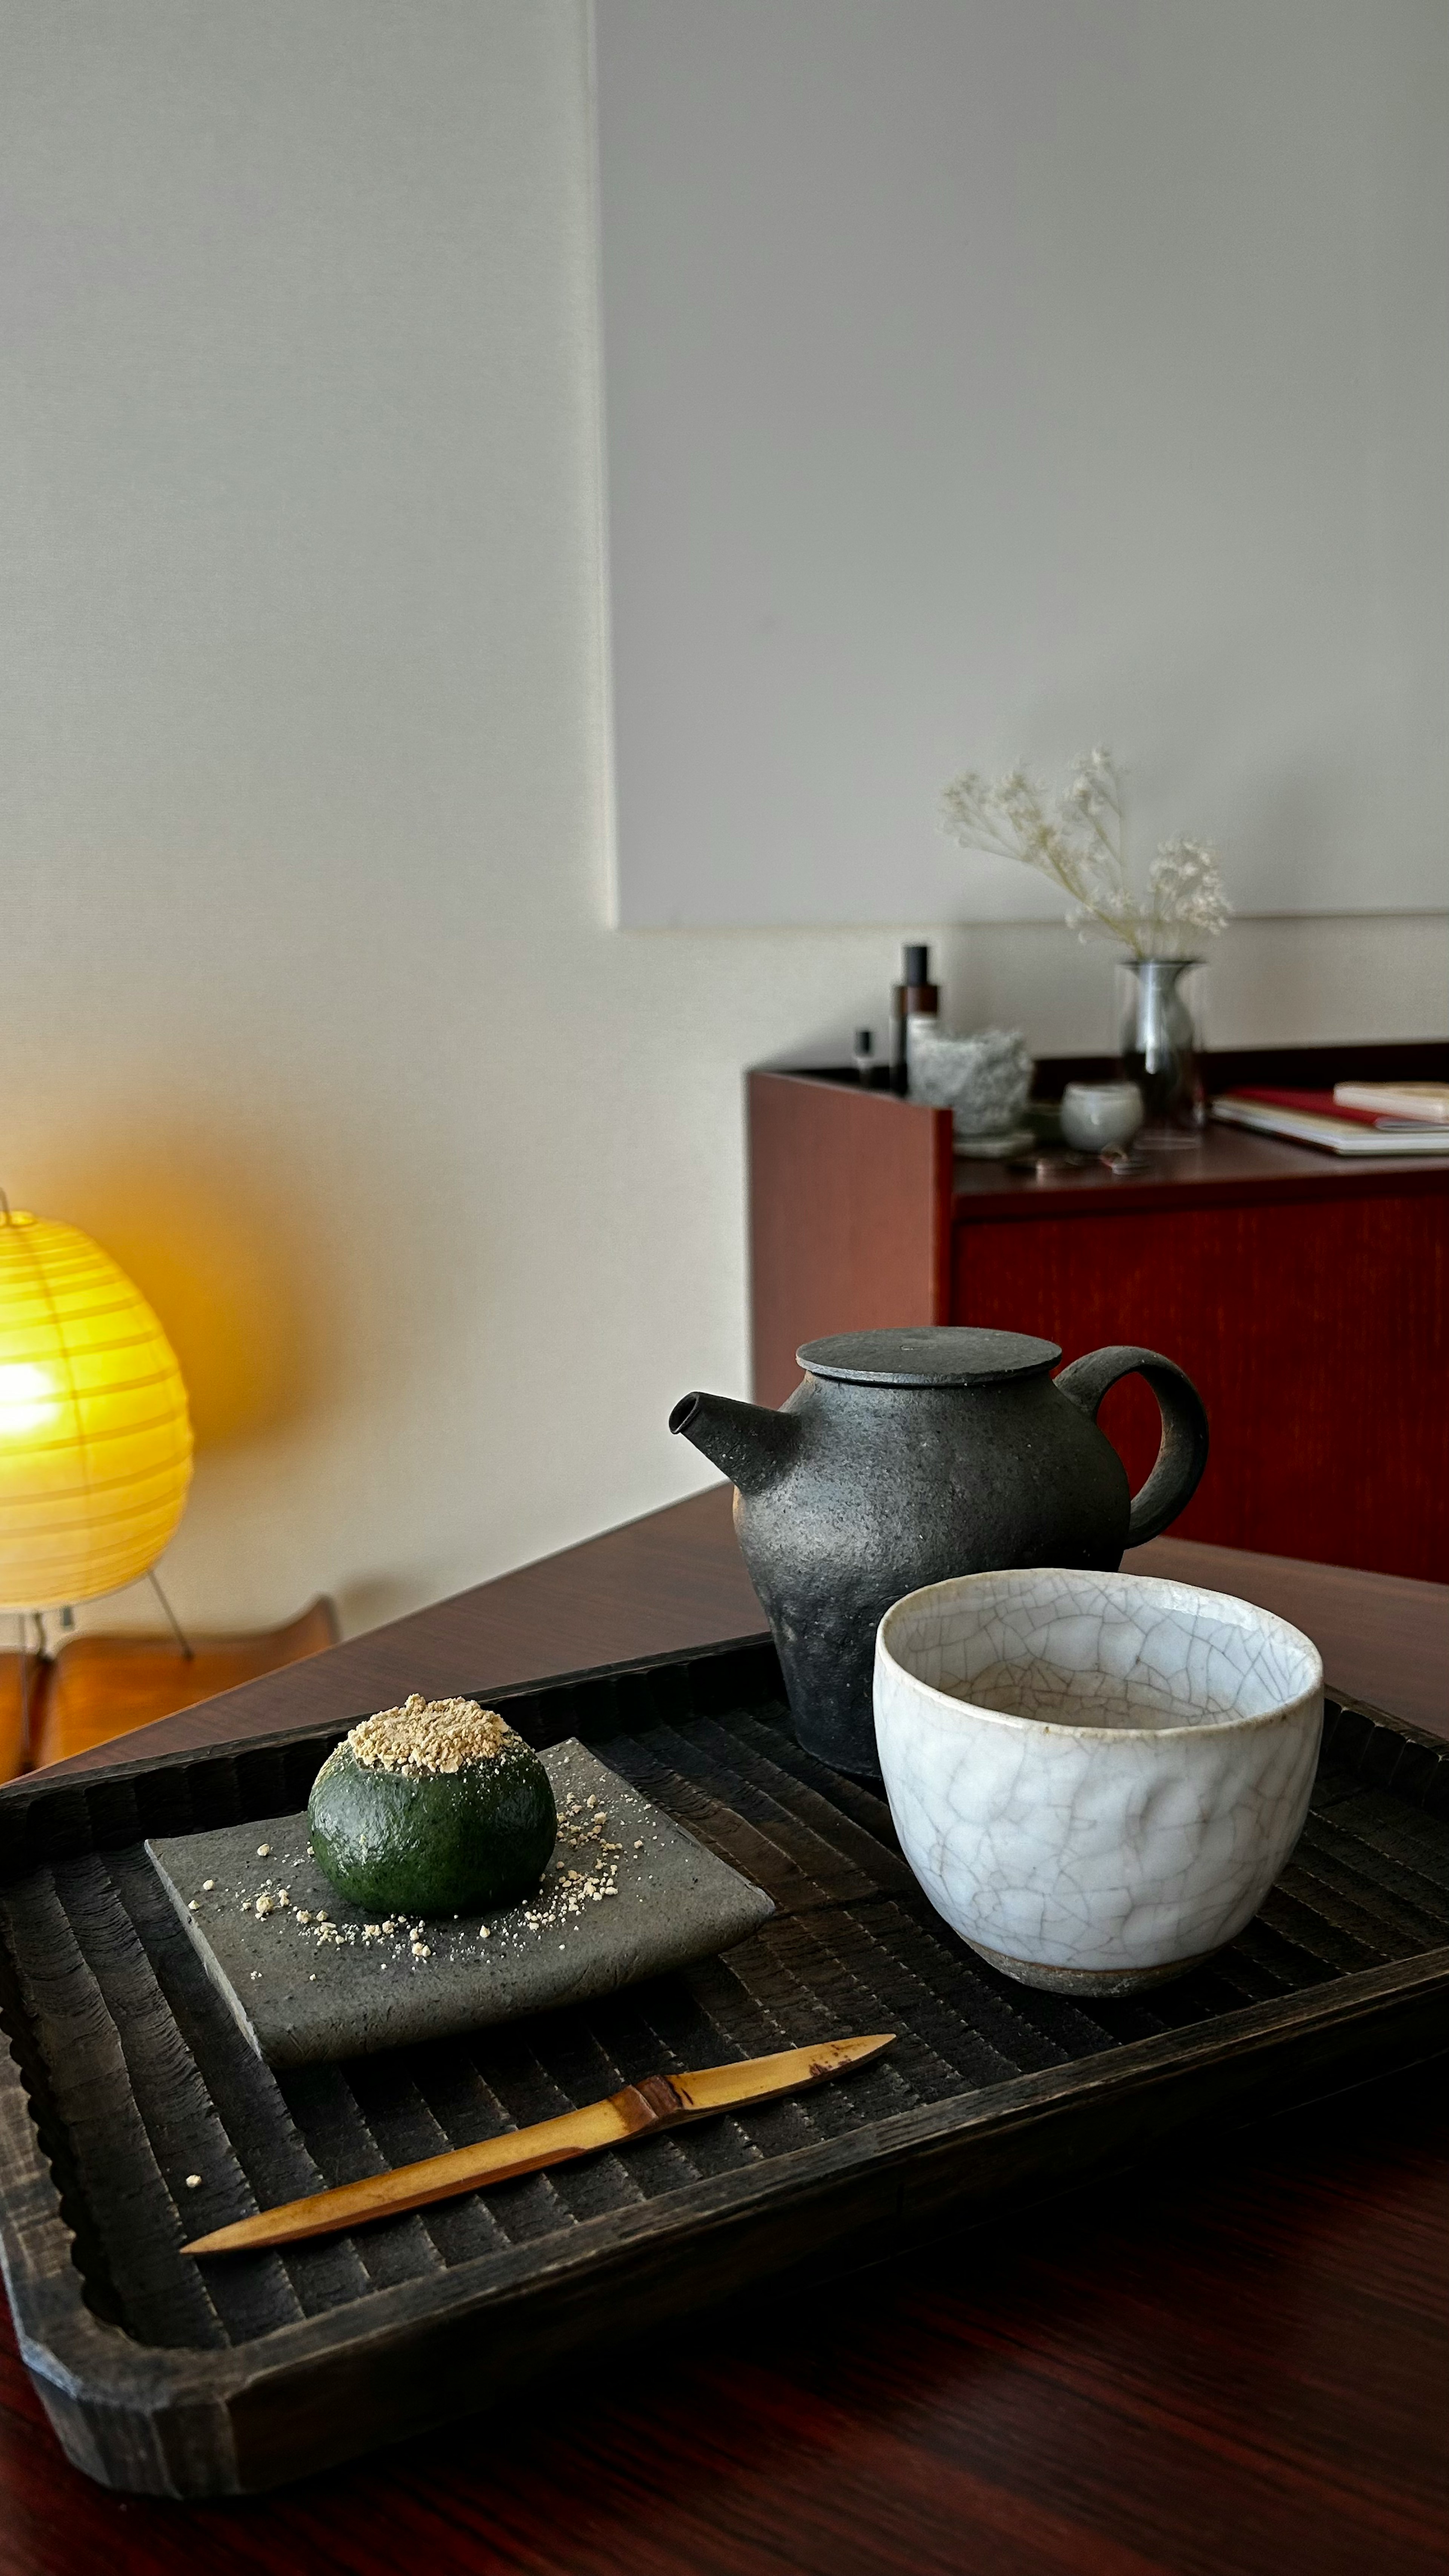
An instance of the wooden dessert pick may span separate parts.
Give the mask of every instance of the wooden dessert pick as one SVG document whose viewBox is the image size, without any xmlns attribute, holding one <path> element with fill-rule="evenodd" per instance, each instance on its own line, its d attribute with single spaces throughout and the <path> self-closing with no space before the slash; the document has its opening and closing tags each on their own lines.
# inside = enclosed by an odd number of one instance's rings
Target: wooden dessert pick
<svg viewBox="0 0 1449 2576">
<path fill-rule="evenodd" d="M 181 2250 L 193 2256 L 276 2246 L 410 2211 L 497 2182 L 517 2178 L 634 2139 L 825 2082 L 875 2056 L 892 2044 L 894 2033 L 849 2038 L 686 2073 L 651 2076 L 600 2101 L 539 2124 L 267 2210 L 193 2241 Z"/>
</svg>

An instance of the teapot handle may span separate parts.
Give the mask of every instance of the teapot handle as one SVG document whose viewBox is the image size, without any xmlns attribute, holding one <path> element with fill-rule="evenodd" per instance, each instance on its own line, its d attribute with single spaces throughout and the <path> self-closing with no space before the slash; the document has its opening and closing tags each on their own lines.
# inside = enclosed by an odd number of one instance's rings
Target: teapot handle
<svg viewBox="0 0 1449 2576">
<path fill-rule="evenodd" d="M 1143 1376 L 1158 1402 L 1163 1427 L 1157 1459 L 1141 1491 L 1132 1498 L 1126 1545 L 1137 1546 L 1155 1537 L 1175 1519 L 1191 1499 L 1207 1463 L 1210 1433 L 1205 1408 L 1193 1383 L 1175 1363 L 1155 1352 L 1134 1346 L 1109 1346 L 1076 1360 L 1058 1374 L 1054 1385 L 1094 1420 L 1107 1390 L 1125 1376 L 1135 1373 Z"/>
</svg>

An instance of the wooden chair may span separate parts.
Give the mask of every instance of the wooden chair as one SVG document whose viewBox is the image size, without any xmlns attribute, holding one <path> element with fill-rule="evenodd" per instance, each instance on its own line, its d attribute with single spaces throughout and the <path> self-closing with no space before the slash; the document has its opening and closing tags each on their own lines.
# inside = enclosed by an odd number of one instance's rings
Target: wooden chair
<svg viewBox="0 0 1449 2576">
<path fill-rule="evenodd" d="M 334 1603 L 320 1595 L 296 1619 L 271 1631 L 194 1637 L 188 1658 L 170 1633 L 81 1634 L 69 1640 L 52 1660 L 29 1664 L 31 1766 L 39 1769 L 329 1647 L 338 1641 L 339 1627 Z M 23 1767 L 20 1656 L 0 1655 L 0 1779 L 11 1778 Z"/>
</svg>

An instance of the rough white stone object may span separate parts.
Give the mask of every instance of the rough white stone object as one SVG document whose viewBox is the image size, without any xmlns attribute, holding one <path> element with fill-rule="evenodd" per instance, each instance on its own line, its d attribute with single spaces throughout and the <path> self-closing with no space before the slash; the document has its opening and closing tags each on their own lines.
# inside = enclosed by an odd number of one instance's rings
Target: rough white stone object
<svg viewBox="0 0 1449 2576">
<path fill-rule="evenodd" d="M 1030 1087 L 1034 1061 L 1020 1031 L 987 1030 L 965 1039 L 936 1034 L 919 1024 L 912 1029 L 908 1054 L 910 1095 L 928 1104 L 952 1109 L 956 1136 L 967 1138 L 1004 1134 L 1019 1125 Z"/>
<path fill-rule="evenodd" d="M 1104 1084 L 1067 1083 L 1059 1110 L 1063 1141 L 1078 1151 L 1098 1153 L 1110 1147 L 1127 1147 L 1143 1125 L 1144 1105 L 1138 1085 L 1127 1081 Z"/>
<path fill-rule="evenodd" d="M 1232 1939 L 1257 1911 L 1302 1832 L 1322 1729 L 1322 1663 L 1311 1641 L 1281 1619 L 1233 1597 L 1135 1574 L 1028 1568 L 954 1578 L 908 1595 L 888 1611 L 877 1634 L 874 1699 L 878 1751 L 893 1819 L 907 1860 L 932 1904 L 971 1947 L 1026 1984 L 1104 1993 L 1127 1992 L 1180 1973 Z"/>
</svg>

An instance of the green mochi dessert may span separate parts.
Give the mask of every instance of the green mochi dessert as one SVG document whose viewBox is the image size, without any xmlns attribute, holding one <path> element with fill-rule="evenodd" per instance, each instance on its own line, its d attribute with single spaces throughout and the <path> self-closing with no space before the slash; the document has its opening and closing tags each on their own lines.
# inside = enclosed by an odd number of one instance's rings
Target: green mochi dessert
<svg viewBox="0 0 1449 2576">
<path fill-rule="evenodd" d="M 416 1693 L 405 1704 L 360 1722 L 326 1760 L 313 1783 L 308 1812 L 312 1853 L 334 1887 L 348 1901 L 377 1911 L 418 1916 L 477 1912 L 518 1901 L 535 1890 L 556 1843 L 557 1819 L 552 1786 L 539 1756 L 497 1713 L 462 1698 L 429 1703 Z"/>
</svg>

